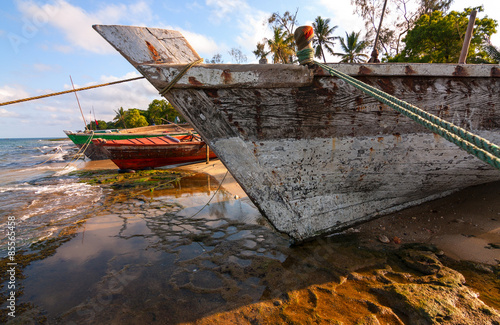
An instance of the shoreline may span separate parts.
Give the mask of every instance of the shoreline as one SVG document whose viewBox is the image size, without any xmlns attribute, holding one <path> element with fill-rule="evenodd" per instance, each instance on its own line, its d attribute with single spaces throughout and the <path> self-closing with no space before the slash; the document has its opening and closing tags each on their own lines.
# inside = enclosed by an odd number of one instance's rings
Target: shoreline
<svg viewBox="0 0 500 325">
<path fill-rule="evenodd" d="M 32 260 L 29 268 L 22 269 L 24 293 L 20 300 L 28 309 L 23 318 L 82 323 L 94 322 L 109 323 L 137 322 L 191 324 L 238 323 L 304 323 L 312 319 L 320 323 L 336 320 L 348 323 L 407 323 L 409 319 L 431 323 L 440 321 L 443 315 L 459 323 L 469 321 L 500 320 L 499 265 L 485 264 L 454 259 L 468 257 L 460 250 L 456 256 L 452 249 L 459 241 L 480 239 L 497 242 L 499 204 L 494 200 L 500 184 L 495 183 L 464 190 L 444 198 L 373 220 L 338 234 L 323 237 L 291 247 L 288 239 L 271 228 L 219 160 L 212 160 L 209 164 L 205 162 L 168 169 L 184 175 L 174 187 L 135 192 L 134 187 L 123 186 L 117 191 L 104 191 L 104 197 L 91 217 L 75 226 L 74 232 L 60 244 L 47 246 L 49 253 Z M 92 161 L 79 164 L 79 171 L 97 171 L 86 175 L 100 185 L 101 175 L 115 175 L 118 168 L 110 161 Z M 448 248 L 434 247 L 432 242 L 452 234 Z M 498 253 L 495 247 L 487 249 L 478 244 L 471 246 Z M 483 233 L 492 233 L 493 237 L 482 238 Z M 143 179 L 147 173 L 134 176 Z M 143 185 L 151 187 L 144 178 Z M 382 242 L 383 235 L 389 242 Z"/>
<path fill-rule="evenodd" d="M 493 182 L 464 189 L 445 197 L 431 201 L 371 220 L 340 233 L 358 233 L 363 244 L 376 248 L 383 246 L 396 247 L 402 244 L 415 243 L 422 243 L 435 245 L 451 258 L 458 260 L 463 260 L 492 265 L 500 264 L 500 201 L 497 196 L 500 191 L 500 182 Z M 209 163 L 203 162 L 176 167 L 171 169 L 199 173 L 206 173 L 215 178 L 219 183 L 224 180 L 222 187 L 231 193 L 234 197 L 253 205 L 246 194 L 219 159 L 212 159 Z M 86 162 L 82 169 L 88 170 L 109 169 L 117 169 L 113 162 L 108 160 Z"/>
</svg>

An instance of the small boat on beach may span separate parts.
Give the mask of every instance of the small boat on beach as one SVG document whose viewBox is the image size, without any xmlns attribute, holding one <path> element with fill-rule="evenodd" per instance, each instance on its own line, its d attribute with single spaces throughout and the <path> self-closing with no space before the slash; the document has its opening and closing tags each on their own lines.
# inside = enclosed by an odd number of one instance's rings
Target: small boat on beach
<svg viewBox="0 0 500 325">
<path fill-rule="evenodd" d="M 341 63 L 300 65 L 290 64 L 200 64 L 200 57 L 178 31 L 144 27 L 95 25 L 94 29 L 122 54 L 175 108 L 190 123 L 217 155 L 251 199 L 277 230 L 298 241 L 344 229 L 377 217 L 444 196 L 466 187 L 500 180 L 499 171 L 409 118 L 355 86 L 347 78 L 332 75 L 328 70 L 334 69 L 355 81 L 402 100 L 494 143 L 500 143 L 500 65 L 387 63 L 377 64 L 345 64 Z"/>
<path fill-rule="evenodd" d="M 85 147 L 84 155 L 91 160 L 101 160 L 108 159 L 106 153 L 102 151 L 102 147 L 96 147 L 91 140 L 97 138 L 109 140 L 118 140 L 138 138 L 158 137 L 167 134 L 174 136 L 179 135 L 187 135 L 194 130 L 189 124 L 183 124 L 179 125 L 175 124 L 169 124 L 165 125 L 157 125 L 133 128 L 125 129 L 99 130 L 91 131 L 80 131 L 76 132 L 64 130 L 64 132 L 73 143 L 79 148 Z"/>
<path fill-rule="evenodd" d="M 107 158 L 112 160 L 120 169 L 125 170 L 129 169 L 134 170 L 139 170 L 167 166 L 197 162 L 203 160 L 216 158 L 215 153 L 207 148 L 206 144 L 195 135 L 191 134 L 189 135 L 163 136 L 115 140 L 109 140 L 98 138 L 92 140 L 93 144 L 100 149 L 106 154 Z"/>
</svg>

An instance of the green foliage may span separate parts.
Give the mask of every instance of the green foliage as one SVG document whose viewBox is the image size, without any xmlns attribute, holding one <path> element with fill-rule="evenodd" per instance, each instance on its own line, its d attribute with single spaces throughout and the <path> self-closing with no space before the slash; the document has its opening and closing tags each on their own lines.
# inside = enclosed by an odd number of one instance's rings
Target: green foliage
<svg viewBox="0 0 500 325">
<path fill-rule="evenodd" d="M 424 14 L 415 22 L 415 26 L 411 29 L 403 40 L 405 42 L 405 46 L 401 53 L 392 58 L 388 58 L 390 62 L 411 62 L 434 63 L 457 63 L 459 58 L 471 11 L 475 9 L 481 12 L 483 7 L 477 7 L 475 8 L 468 8 L 461 12 L 453 11 L 446 15 L 440 11 L 434 11 L 430 15 Z M 467 62 L 472 63 L 480 63 L 491 62 L 490 58 L 482 46 L 483 40 L 496 32 L 497 22 L 494 20 L 486 17 L 482 19 L 476 19 L 476 23 L 467 58 Z"/>
<path fill-rule="evenodd" d="M 288 33 L 287 31 L 279 27 L 274 27 L 273 34 L 273 38 L 267 40 L 267 44 L 270 48 L 270 52 L 273 53 L 273 63 L 291 63 L 292 57 L 295 53 L 293 35 Z"/>
<path fill-rule="evenodd" d="M 89 130 L 104 130 L 109 128 L 108 123 L 102 120 L 98 120 L 97 123 L 97 128 L 95 121 L 91 121 L 91 123 L 86 125 Z"/>
<path fill-rule="evenodd" d="M 106 122 L 98 119 L 98 125 L 97 129 L 101 130 L 106 129 L 112 129 L 131 128 L 152 125 L 166 124 L 166 121 L 185 123 L 185 119 L 175 110 L 173 106 L 164 99 L 159 100 L 155 98 L 148 106 L 147 110 L 133 108 L 126 110 L 122 107 L 114 111 L 116 114 L 112 121 Z M 95 120 L 86 126 L 89 129 L 96 130 Z"/>
<path fill-rule="evenodd" d="M 331 35 L 338 26 L 329 27 L 330 19 L 324 19 L 319 15 L 315 20 L 312 25 L 314 30 L 314 34 L 313 45 L 315 49 L 315 58 L 322 58 L 326 64 L 326 59 L 324 53 L 324 48 L 333 55 L 334 53 L 333 49 L 334 41 L 337 37 Z"/>
<path fill-rule="evenodd" d="M 410 29 L 412 29 L 416 21 L 424 14 L 429 14 L 434 11 L 439 10 L 443 12 L 447 12 L 453 0 L 355 0 L 351 0 L 356 12 L 364 22 L 366 33 L 363 38 L 373 45 L 378 31 L 383 12 L 384 2 L 387 1 L 383 22 L 379 32 L 379 37 L 377 46 L 377 50 L 382 54 L 386 56 L 393 56 L 399 54 L 402 48 L 402 40 Z"/>
<path fill-rule="evenodd" d="M 342 57 L 340 62 L 349 63 L 358 63 L 366 61 L 368 55 L 361 53 L 368 47 L 368 43 L 363 40 L 360 40 L 360 32 L 356 33 L 352 31 L 349 35 L 346 31 L 346 35 L 345 39 L 340 37 L 340 45 L 344 53 L 335 53 L 335 55 Z"/>
<path fill-rule="evenodd" d="M 120 109 L 113 111 L 117 114 L 116 115 L 113 119 L 116 123 L 116 125 L 121 125 L 121 127 L 127 128 L 124 121 L 125 111 L 121 106 Z"/>
<path fill-rule="evenodd" d="M 150 125 L 149 124 L 146 119 L 140 112 L 138 109 L 130 109 L 126 111 L 124 118 L 125 124 L 126 122 L 127 127 L 132 128 L 146 126 Z"/>
<path fill-rule="evenodd" d="M 270 52 L 266 51 L 265 48 L 266 43 L 264 42 L 258 42 L 256 46 L 256 50 L 253 51 L 253 52 L 257 59 L 265 59 L 266 57 Z"/>
<path fill-rule="evenodd" d="M 163 98 L 162 100 L 154 99 L 149 105 L 147 110 L 148 114 L 147 119 L 149 123 L 159 124 L 163 124 L 162 118 L 165 118 L 168 103 Z"/>
<path fill-rule="evenodd" d="M 148 111 L 148 118 L 151 123 L 160 124 L 164 124 L 164 119 L 172 122 L 176 122 L 176 118 L 181 122 L 185 122 L 184 118 L 175 110 L 173 106 L 164 99 L 160 100 L 155 99 L 149 104 Z"/>
<path fill-rule="evenodd" d="M 494 63 L 500 63 L 500 52 L 496 47 L 491 44 L 486 44 L 485 46 L 484 44 L 484 49 Z"/>
<path fill-rule="evenodd" d="M 273 63 L 291 63 L 295 54 L 295 45 L 293 35 L 294 30 L 297 23 L 297 18 L 298 8 L 294 14 L 287 11 L 282 15 L 278 12 L 273 13 L 267 20 L 267 22 L 272 29 L 274 35 L 270 38 L 264 38 L 262 42 L 257 43 L 256 50 L 253 51 L 257 58 L 266 62 L 266 56 L 272 52 L 273 58 Z"/>
</svg>

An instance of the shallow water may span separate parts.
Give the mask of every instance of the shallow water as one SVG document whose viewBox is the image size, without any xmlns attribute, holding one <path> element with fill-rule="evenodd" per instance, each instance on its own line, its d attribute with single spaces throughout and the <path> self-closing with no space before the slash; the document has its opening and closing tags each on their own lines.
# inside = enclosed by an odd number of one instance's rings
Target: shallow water
<svg viewBox="0 0 500 325">
<path fill-rule="evenodd" d="M 285 262 L 286 256 L 282 250 L 288 250 L 288 240 L 273 231 L 254 206 L 241 200 L 236 200 L 222 188 L 217 192 L 218 182 L 207 174 L 199 174 L 184 178 L 173 189 L 156 191 L 152 194 L 114 203 L 86 222 L 83 230 L 69 242 L 58 248 L 57 254 L 35 263 L 27 268 L 22 301 L 30 302 L 39 307 L 50 320 L 73 321 L 80 323 L 105 323 L 112 320 L 122 319 L 124 313 L 137 319 L 147 304 L 151 314 L 169 318 L 173 322 L 193 320 L 229 303 L 238 305 L 260 299 L 266 287 L 256 275 L 237 275 L 230 272 L 244 272 L 245 268 L 257 263 Z M 212 197 L 210 204 L 205 206 Z"/>
<path fill-rule="evenodd" d="M 373 289 L 382 290 L 388 284 L 426 283 L 424 279 L 386 253 L 397 246 L 391 242 L 377 251 L 359 243 L 370 241 L 375 237 L 359 234 L 338 234 L 293 247 L 287 237 L 275 232 L 248 199 L 234 198 L 215 178 L 202 173 L 180 179 L 172 189 L 158 190 L 139 195 L 118 196 L 116 192 L 86 185 L 67 175 L 60 164 L 52 164 L 50 168 L 34 176 L 27 170 L 20 179 L 11 180 L 1 187 L 9 198 L 5 200 L 6 210 L 16 214 L 23 240 L 28 244 L 52 233 L 48 238 L 55 238 L 62 229 L 88 217 L 73 237 L 58 248 L 55 254 L 33 262 L 23 270 L 22 293 L 17 304 L 29 303 L 33 306 L 17 321 L 43 320 L 48 324 L 179 324 L 192 322 L 201 324 L 238 323 L 244 324 L 328 322 L 336 320 L 346 323 L 380 323 L 397 324 L 408 321 L 406 314 L 387 308 L 392 305 Z M 489 294 L 487 302 L 500 305 L 500 282 L 492 272 L 490 277 L 476 277 Z M 417 225 L 411 230 L 430 229 L 424 221 L 439 208 L 423 206 L 423 217 L 413 213 L 407 218 Z M 497 206 L 490 204 L 489 219 L 499 214 Z M 402 224 L 394 224 L 395 235 L 401 236 Z M 492 219 L 488 229 L 497 227 L 498 221 Z M 388 235 L 389 226 L 385 225 L 383 231 Z M 487 192 L 499 188 L 489 186 Z"/>
<path fill-rule="evenodd" d="M 72 171 L 76 170 L 74 155 L 77 151 L 76 147 L 69 141 L 50 141 L 46 139 L 0 139 L 0 225 L 5 225 L 9 217 L 14 217 L 16 222 L 17 248 L 21 249 L 41 240 L 55 237 L 61 230 L 85 217 L 94 203 L 98 201 L 102 193 L 102 189 L 78 182 L 78 178 L 67 175 Z M 5 257 L 6 241 L 6 232 L 2 231 L 0 235 L 0 254 Z"/>
<path fill-rule="evenodd" d="M 205 324 L 328 323 L 336 319 L 346 324 L 363 322 L 401 324 L 409 321 L 408 314 L 386 308 L 393 303 L 382 299 L 387 285 L 403 285 L 418 283 L 424 287 L 437 285 L 435 279 L 429 279 L 397 260 L 397 254 L 387 253 L 395 247 L 387 246 L 388 252 L 367 248 L 362 245 L 358 234 L 339 234 L 309 242 L 299 246 L 290 246 L 288 238 L 275 232 L 252 204 L 245 200 L 235 198 L 206 173 L 182 178 L 173 189 L 161 190 L 119 201 L 110 192 L 106 192 L 103 207 L 93 218 L 88 219 L 75 237 L 58 248 L 56 254 L 32 263 L 25 269 L 24 292 L 19 301 L 35 305 L 25 317 L 46 317 L 48 324 L 173 324 L 194 323 Z M 470 275 L 481 280 L 483 289 L 491 293 L 488 301 L 494 304 L 500 293 L 497 289 L 489 289 L 499 284 L 495 274 L 484 276 Z M 485 306 L 477 310 L 491 310 Z"/>
</svg>

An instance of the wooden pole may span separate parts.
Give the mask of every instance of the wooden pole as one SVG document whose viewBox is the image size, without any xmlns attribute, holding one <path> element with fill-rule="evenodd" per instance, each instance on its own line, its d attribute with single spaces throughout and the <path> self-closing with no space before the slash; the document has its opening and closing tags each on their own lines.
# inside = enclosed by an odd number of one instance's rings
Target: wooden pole
<svg viewBox="0 0 500 325">
<path fill-rule="evenodd" d="M 206 164 L 209 164 L 209 158 L 210 154 L 209 153 L 210 149 L 207 143 L 206 144 Z"/>
<path fill-rule="evenodd" d="M 378 58 L 378 51 L 377 47 L 378 45 L 379 35 L 381 28 L 383 20 L 387 2 L 387 0 L 385 0 L 382 11 L 381 17 L 378 28 L 374 45 L 373 51 L 372 51 L 370 60 L 367 62 L 372 63 L 379 63 L 380 61 Z"/>
<path fill-rule="evenodd" d="M 477 12 L 476 10 L 473 10 L 470 15 L 470 16 L 466 33 L 464 41 L 459 60 L 458 64 L 465 64 L 471 40 Z"/>
</svg>

